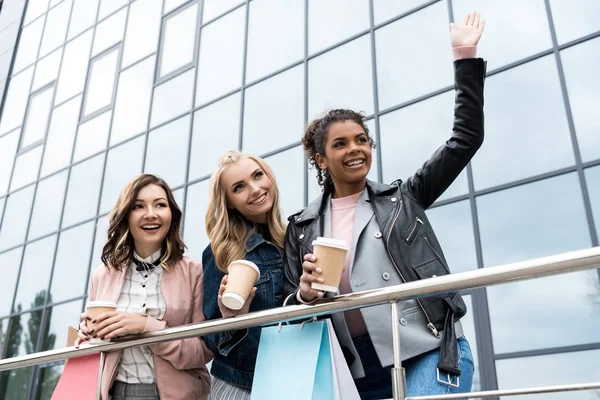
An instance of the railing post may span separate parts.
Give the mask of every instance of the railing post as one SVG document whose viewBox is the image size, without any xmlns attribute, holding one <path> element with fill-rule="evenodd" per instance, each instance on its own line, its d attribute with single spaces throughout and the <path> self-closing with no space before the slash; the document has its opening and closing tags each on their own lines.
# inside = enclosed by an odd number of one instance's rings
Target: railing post
<svg viewBox="0 0 600 400">
<path fill-rule="evenodd" d="M 399 322 L 397 301 L 392 301 L 391 303 L 392 325 L 392 337 L 393 343 L 394 365 L 392 369 L 392 382 L 393 396 L 394 400 L 405 400 L 406 396 L 406 386 L 405 371 L 401 364 L 400 333 L 399 331 L 398 320 Z"/>
<path fill-rule="evenodd" d="M 100 358 L 98 376 L 96 390 L 96 400 L 100 400 L 101 398 L 101 388 L 102 376 L 105 358 L 105 352 L 100 352 Z"/>
</svg>

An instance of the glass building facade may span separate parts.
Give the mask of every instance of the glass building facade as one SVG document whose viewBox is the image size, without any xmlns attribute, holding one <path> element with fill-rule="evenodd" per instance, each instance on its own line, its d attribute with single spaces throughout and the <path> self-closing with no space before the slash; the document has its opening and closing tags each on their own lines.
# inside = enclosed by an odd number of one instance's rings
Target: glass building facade
<svg viewBox="0 0 600 400">
<path fill-rule="evenodd" d="M 453 78 L 448 23 L 477 8 L 488 22 L 478 51 L 488 62 L 485 99 L 486 141 L 468 167 L 428 212 L 454 273 L 597 246 L 600 226 L 600 6 L 596 0 L 194 0 L 3 0 L 0 12 L 0 265 L 0 356 L 6 358 L 65 346 L 67 325 L 76 325 L 83 308 L 90 270 L 97 266 L 107 227 L 107 216 L 124 184 L 142 171 L 158 174 L 170 184 L 184 213 L 183 233 L 190 257 L 200 258 L 207 241 L 204 225 L 209 174 L 216 166 L 217 156 L 231 147 L 263 156 L 276 173 L 286 216 L 302 207 L 319 192 L 313 170 L 309 170 L 299 142 L 306 122 L 330 107 L 363 110 L 378 145 L 370 179 L 386 182 L 410 176 L 451 133 L 453 110 Z M 470 312 L 463 321 L 476 358 L 475 390 L 586 382 L 600 379 L 600 274 L 594 270 L 470 291 L 466 297 Z M 11 371 L 0 375 L 0 399 L 49 399 L 62 367 L 61 363 Z M 599 393 L 581 392 L 528 398 L 598 399 Z"/>
</svg>

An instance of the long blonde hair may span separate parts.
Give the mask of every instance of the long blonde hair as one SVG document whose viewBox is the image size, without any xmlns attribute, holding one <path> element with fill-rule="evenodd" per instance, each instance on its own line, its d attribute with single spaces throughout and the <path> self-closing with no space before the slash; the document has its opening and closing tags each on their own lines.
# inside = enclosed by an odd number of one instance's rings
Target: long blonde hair
<svg viewBox="0 0 600 400">
<path fill-rule="evenodd" d="M 221 182 L 221 176 L 224 169 L 228 166 L 242 159 L 251 159 L 257 164 L 271 181 L 274 189 L 274 196 L 273 205 L 267 216 L 267 225 L 271 241 L 282 253 L 284 245 L 286 226 L 281 214 L 279 202 L 279 192 L 274 174 L 264 160 L 259 157 L 233 150 L 230 150 L 219 159 L 218 168 L 211 176 L 209 195 L 209 205 L 205 220 L 207 232 L 217 268 L 227 274 L 227 267 L 232 261 L 244 258 L 246 243 L 253 231 L 247 228 L 248 221 L 236 210 L 227 207 L 226 191 Z"/>
</svg>

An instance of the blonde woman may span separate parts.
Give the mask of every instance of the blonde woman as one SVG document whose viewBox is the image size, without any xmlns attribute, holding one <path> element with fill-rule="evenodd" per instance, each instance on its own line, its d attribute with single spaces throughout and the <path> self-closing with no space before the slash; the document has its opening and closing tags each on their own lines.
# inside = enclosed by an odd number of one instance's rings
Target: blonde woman
<svg viewBox="0 0 600 400">
<path fill-rule="evenodd" d="M 281 306 L 283 302 L 283 265 L 282 254 L 286 226 L 280 212 L 278 188 L 272 171 L 261 158 L 236 151 L 230 151 L 220 158 L 218 168 L 211 178 L 208 210 L 206 217 L 206 229 L 211 243 L 204 251 L 202 259 L 204 267 L 204 302 L 203 309 L 206 319 L 226 318 L 252 311 L 257 311 Z M 226 332 L 208 336 L 204 338 L 209 348 L 215 355 L 211 368 L 213 379 L 211 397 L 217 399 L 249 399 L 252 383 L 261 328 L 255 327 L 234 332 Z M 237 312 L 224 306 L 221 299 L 227 280 L 227 269 L 231 261 L 245 259 L 253 262 L 260 268 L 260 276 L 244 307 Z"/>
<path fill-rule="evenodd" d="M 88 293 L 88 301 L 101 300 L 117 302 L 117 311 L 104 313 L 92 320 L 88 314 L 83 314 L 76 346 L 91 338 L 108 339 L 123 335 L 150 332 L 174 326 L 204 321 L 202 310 L 202 264 L 183 255 L 185 246 L 179 234 L 182 214 L 168 185 L 161 179 L 153 175 L 143 174 L 129 182 L 123 190 L 109 218 L 108 239 L 102 251 L 102 264 L 93 272 Z M 101 385 L 101 398 L 105 400 L 156 399 L 206 399 L 210 390 L 210 378 L 205 364 L 212 359 L 212 354 L 200 338 L 190 338 L 107 353 Z"/>
</svg>

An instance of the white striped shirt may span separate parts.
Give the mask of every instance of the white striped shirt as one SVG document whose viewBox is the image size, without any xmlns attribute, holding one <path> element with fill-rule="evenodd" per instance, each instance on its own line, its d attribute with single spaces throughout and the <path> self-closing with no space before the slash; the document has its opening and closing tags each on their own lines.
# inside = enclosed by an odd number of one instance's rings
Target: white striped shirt
<svg viewBox="0 0 600 400">
<path fill-rule="evenodd" d="M 162 267 L 158 266 L 149 271 L 137 271 L 135 263 L 131 262 L 126 271 L 124 282 L 117 304 L 117 310 L 125 312 L 150 316 L 160 320 L 164 317 L 166 306 L 165 300 L 160 288 L 160 282 L 162 274 Z M 153 355 L 147 345 L 133 348 L 124 349 L 118 368 L 116 380 L 127 383 L 136 383 L 149 384 L 155 382 Z M 134 251 L 134 257 L 150 264 L 161 257 L 161 249 L 143 260 Z"/>
</svg>

